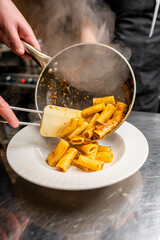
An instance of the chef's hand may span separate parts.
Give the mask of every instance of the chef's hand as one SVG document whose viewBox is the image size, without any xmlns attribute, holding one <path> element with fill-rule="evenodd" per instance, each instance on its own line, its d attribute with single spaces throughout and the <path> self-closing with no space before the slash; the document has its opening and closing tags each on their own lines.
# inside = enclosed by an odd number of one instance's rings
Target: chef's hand
<svg viewBox="0 0 160 240">
<path fill-rule="evenodd" d="M 0 116 L 2 116 L 11 126 L 15 128 L 19 126 L 19 121 L 8 104 L 0 95 Z"/>
<path fill-rule="evenodd" d="M 11 0 L 0 0 L 0 41 L 4 42 L 13 52 L 21 56 L 28 56 L 25 54 L 25 49 L 20 39 L 24 39 L 24 40 L 32 45 L 40 51 L 40 47 L 38 42 L 30 26 L 17 8 L 13 3 Z"/>
<path fill-rule="evenodd" d="M 97 41 L 98 30 L 95 24 L 92 23 L 88 18 L 84 18 L 84 19 L 81 30 L 81 41 L 87 43 L 91 42 L 92 43 L 96 43 Z"/>
<path fill-rule="evenodd" d="M 3 240 L 16 240 L 20 239 L 20 237 L 25 229 L 26 229 L 27 225 L 28 225 L 29 219 L 24 216 L 20 213 L 17 215 L 14 214 L 10 211 L 6 209 L 0 209 L 0 239 Z"/>
</svg>

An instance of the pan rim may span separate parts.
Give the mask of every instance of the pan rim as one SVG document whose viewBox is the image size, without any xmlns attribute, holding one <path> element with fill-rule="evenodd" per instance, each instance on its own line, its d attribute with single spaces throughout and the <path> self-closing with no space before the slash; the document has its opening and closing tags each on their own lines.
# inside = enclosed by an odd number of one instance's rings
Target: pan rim
<svg viewBox="0 0 160 240">
<path fill-rule="evenodd" d="M 53 56 L 50 60 L 42 70 L 37 81 L 35 91 L 35 101 L 36 109 L 39 111 L 40 111 L 38 106 L 37 95 L 39 84 L 40 81 L 42 77 L 43 73 L 50 63 L 53 60 L 62 53 L 72 48 L 85 45 L 95 45 L 104 47 L 111 50 L 112 51 L 119 55 L 124 61 L 127 65 L 129 69 L 132 76 L 133 84 L 133 91 L 132 100 L 130 104 L 129 108 L 125 116 L 120 124 L 108 134 L 108 136 L 110 135 L 120 127 L 127 118 L 129 115 L 133 107 L 135 101 L 136 93 L 136 80 L 135 75 L 131 66 L 127 59 L 124 56 L 124 55 L 119 52 L 119 51 L 112 47 L 108 45 L 100 43 L 78 43 L 65 48 Z M 39 112 L 38 116 L 39 114 L 39 116 L 41 120 L 41 115 Z"/>
</svg>

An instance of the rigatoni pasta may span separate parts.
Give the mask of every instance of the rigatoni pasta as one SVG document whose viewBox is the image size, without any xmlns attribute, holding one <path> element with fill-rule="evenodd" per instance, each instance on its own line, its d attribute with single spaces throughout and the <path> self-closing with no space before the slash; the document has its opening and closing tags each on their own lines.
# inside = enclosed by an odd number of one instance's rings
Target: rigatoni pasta
<svg viewBox="0 0 160 240">
<path fill-rule="evenodd" d="M 72 147 L 69 147 L 69 148 L 63 156 L 58 162 L 56 166 L 56 168 L 60 171 L 65 172 L 71 163 L 72 161 L 75 157 L 78 152 L 78 150 Z"/>
<path fill-rule="evenodd" d="M 105 163 L 94 158 L 86 156 L 80 154 L 77 161 L 77 164 L 83 167 L 89 168 L 90 169 L 94 171 L 98 171 L 103 169 L 104 164 Z"/>
<path fill-rule="evenodd" d="M 77 127 L 79 119 L 79 117 L 75 117 L 77 118 L 73 118 L 69 121 L 71 122 L 60 132 L 60 137 L 62 138 L 74 131 Z"/>
<path fill-rule="evenodd" d="M 82 134 L 82 136 L 87 137 L 85 138 L 91 139 L 93 135 L 94 127 L 96 123 L 97 118 L 99 117 L 99 113 L 95 113 L 92 117 L 89 122 L 89 126 L 87 128 Z"/>
<path fill-rule="evenodd" d="M 91 142 L 92 141 L 88 138 L 84 137 L 80 135 L 79 135 L 77 136 L 76 136 L 72 138 L 71 139 L 69 142 L 74 145 L 76 145 L 87 144 Z"/>
<path fill-rule="evenodd" d="M 85 138 L 91 139 L 93 135 L 94 131 L 95 128 L 93 127 L 88 127 L 82 134 L 82 136 L 87 137 Z"/>
<path fill-rule="evenodd" d="M 70 139 L 78 135 L 84 131 L 89 125 L 88 122 L 83 120 L 84 121 L 81 121 L 79 125 L 77 127 L 68 137 Z"/>
<path fill-rule="evenodd" d="M 79 164 L 78 163 L 78 159 L 74 159 L 72 162 L 72 165 L 74 165 L 82 170 L 86 172 L 91 172 L 94 171 L 86 167 L 82 166 Z"/>
<path fill-rule="evenodd" d="M 96 160 L 97 159 L 106 163 L 111 163 L 113 158 L 113 152 L 111 151 L 107 151 L 109 152 L 98 152 L 96 156 Z"/>
<path fill-rule="evenodd" d="M 47 159 L 48 164 L 53 167 L 56 165 L 59 160 L 64 154 L 67 150 L 69 146 L 69 143 L 66 141 L 62 139 L 59 143 L 52 151 L 48 156 Z"/>
<path fill-rule="evenodd" d="M 82 111 L 82 115 L 83 117 L 87 117 L 101 111 L 105 108 L 105 104 L 103 103 L 99 103 L 101 104 L 94 105 L 83 110 Z"/>
<path fill-rule="evenodd" d="M 106 146 L 98 145 L 98 152 L 106 152 L 111 151 L 111 146 Z"/>
<path fill-rule="evenodd" d="M 56 166 L 57 170 L 65 172 L 71 164 L 86 172 L 98 171 L 103 169 L 104 164 L 111 163 L 113 160 L 113 153 L 110 146 L 105 146 L 99 145 L 96 141 L 103 138 L 106 134 L 111 132 L 122 121 L 125 115 L 127 109 L 127 105 L 121 102 L 116 102 L 114 96 L 107 96 L 102 98 L 93 98 L 93 104 L 94 105 L 82 110 L 82 117 L 77 117 L 71 119 L 69 124 L 60 132 L 60 137 L 63 138 L 60 142 L 51 153 L 48 154 L 47 159 L 48 164 L 52 167 Z"/>
<path fill-rule="evenodd" d="M 93 153 L 98 151 L 98 146 L 96 144 L 90 143 L 91 144 L 87 144 L 83 145 L 83 144 L 79 146 L 77 146 L 78 150 L 79 150 L 87 154 L 93 154 Z"/>
<path fill-rule="evenodd" d="M 113 115 L 113 119 L 117 121 L 118 123 L 121 122 L 124 117 L 126 111 L 127 105 L 121 102 L 117 102 L 115 111 Z"/>
<path fill-rule="evenodd" d="M 111 163 L 113 159 L 113 152 L 111 151 L 111 147 L 109 146 L 104 146 L 98 145 L 98 150 L 96 155 L 96 159 L 97 159 L 106 163 Z"/>
<path fill-rule="evenodd" d="M 96 122 L 101 123 L 101 124 L 105 122 L 110 119 L 113 114 L 115 110 L 115 107 L 111 104 L 109 103 L 102 112 L 96 120 Z"/>
<path fill-rule="evenodd" d="M 118 122 L 116 120 L 112 119 L 111 119 L 107 121 L 107 123 L 96 127 L 93 134 L 94 139 L 100 139 L 102 138 L 108 133 L 115 128 L 118 124 Z"/>
<path fill-rule="evenodd" d="M 90 121 L 89 122 L 89 126 L 90 128 L 94 126 L 95 126 L 97 118 L 99 117 L 99 113 L 95 113 L 92 117 Z"/>
<path fill-rule="evenodd" d="M 114 96 L 105 96 L 107 97 L 99 98 L 93 98 L 93 103 L 94 105 L 104 102 L 106 106 L 108 103 L 109 103 L 113 105 L 114 107 L 116 104 L 116 102 Z"/>
</svg>

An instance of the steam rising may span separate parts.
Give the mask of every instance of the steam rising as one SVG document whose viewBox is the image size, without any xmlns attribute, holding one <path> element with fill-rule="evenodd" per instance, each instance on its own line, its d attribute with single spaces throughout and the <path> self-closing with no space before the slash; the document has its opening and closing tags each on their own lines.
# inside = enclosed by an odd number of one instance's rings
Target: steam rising
<svg viewBox="0 0 160 240">
<path fill-rule="evenodd" d="M 89 18 L 98 28 L 98 42 L 113 46 L 115 48 L 118 50 L 128 59 L 130 58 L 130 50 L 126 48 L 122 48 L 119 43 L 113 43 L 114 35 L 115 19 L 115 15 L 108 4 L 104 4 L 102 0 L 62 0 L 54 1 L 56 0 L 22 0 L 14 0 L 14 2 L 28 21 L 32 27 L 38 39 L 41 39 L 43 44 L 42 50 L 46 52 L 48 55 L 52 56 L 63 49 L 73 44 L 81 42 L 81 28 L 85 17 Z"/>
<path fill-rule="evenodd" d="M 115 43 L 114 38 L 115 15 L 108 5 L 104 5 L 101 0 L 98 1 L 94 0 L 91 1 L 87 0 L 40 0 L 31 1 L 33 0 L 15 0 L 15 1 L 25 17 L 31 25 L 37 37 L 42 40 L 43 45 L 42 47 L 42 51 L 51 56 L 53 56 L 65 48 L 81 42 L 81 32 L 85 18 L 89 19 L 98 29 L 98 42 L 111 46 L 121 52 L 128 60 L 130 56 L 130 51 L 126 48 L 121 47 L 120 43 Z M 128 67 L 118 54 L 112 53 L 108 50 L 107 54 L 104 52 L 104 59 L 100 57 L 98 61 L 93 52 L 97 53 L 93 47 L 93 51 L 87 50 L 86 46 L 84 54 L 79 55 L 79 49 L 70 54 L 62 55 L 57 59 L 55 61 L 60 63 L 62 67 L 66 70 L 61 72 L 65 78 L 69 71 L 71 77 L 67 79 L 69 85 L 74 87 L 78 90 L 82 92 L 84 91 L 93 94 L 97 97 L 101 97 L 107 95 L 114 95 L 116 99 L 118 98 L 125 102 L 124 97 L 124 91 L 120 88 L 127 80 L 129 72 L 129 68 Z M 81 70 L 74 71 L 81 63 Z M 75 78 L 75 72 L 78 78 Z M 100 53 L 103 54 L 103 49 Z M 51 63 L 54 64 L 54 59 Z M 91 58 L 93 61 L 89 62 Z M 87 57 L 85 58 L 85 53 Z M 70 96 L 69 99 L 71 101 Z"/>
</svg>

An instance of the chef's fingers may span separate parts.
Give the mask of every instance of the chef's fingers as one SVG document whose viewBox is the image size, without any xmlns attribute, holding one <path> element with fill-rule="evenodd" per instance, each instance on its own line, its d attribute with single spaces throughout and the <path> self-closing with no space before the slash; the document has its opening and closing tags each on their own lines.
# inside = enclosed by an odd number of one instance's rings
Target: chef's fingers
<svg viewBox="0 0 160 240">
<path fill-rule="evenodd" d="M 16 216 L 19 222 L 20 226 L 20 230 L 19 234 L 21 235 L 26 228 L 29 222 L 29 218 L 26 217 L 23 212 L 18 212 L 17 211 Z"/>
<path fill-rule="evenodd" d="M 40 50 L 40 46 L 39 43 L 36 38 L 30 26 L 29 25 L 21 26 L 20 24 L 19 29 L 20 30 L 18 30 L 20 38 L 24 40 L 26 42 L 30 44 L 37 49 Z M 30 58 L 28 54 L 27 56 L 26 52 L 23 56 L 22 54 L 22 57 Z"/>
<path fill-rule="evenodd" d="M 26 56 L 25 52 L 25 48 L 21 40 L 22 39 L 33 46 L 39 50 L 40 50 L 40 46 L 31 28 L 27 23 L 23 23 L 18 25 L 18 29 L 14 28 L 13 27 L 12 31 L 8 31 L 8 39 L 10 39 L 10 42 L 12 51 L 21 56 Z"/>
<path fill-rule="evenodd" d="M 18 213 L 15 214 L 8 210 L 3 208 L 4 209 L 0 209 L 0 239 L 5 240 L 19 240 L 23 232 L 26 228 L 28 224 L 29 220 L 29 219 L 24 216 L 23 217 L 22 213 L 20 217 Z"/>
<path fill-rule="evenodd" d="M 19 24 L 18 29 L 19 37 L 25 41 L 30 44 L 37 49 L 40 50 L 40 46 L 38 41 L 32 29 L 29 24 L 26 24 L 22 23 L 24 24 Z"/>
<path fill-rule="evenodd" d="M 7 232 L 5 230 L 4 226 L 0 226 L 0 232 L 1 240 L 8 240 Z"/>
<path fill-rule="evenodd" d="M 11 44 L 10 40 L 7 35 L 4 34 L 1 30 L 0 28 L 0 37 L 1 41 L 5 43 L 9 48 L 11 48 Z M 26 54 L 21 55 L 21 57 L 31 59 L 28 54 L 24 53 Z"/>
<path fill-rule="evenodd" d="M 0 95 L 0 114 L 9 124 L 11 126 L 14 128 L 18 127 L 19 125 L 19 121 L 8 104 Z"/>
<path fill-rule="evenodd" d="M 9 41 L 8 36 L 4 33 L 5 32 L 0 29 L 0 38 L 1 42 L 3 42 L 10 48 L 11 48 L 10 39 Z"/>
<path fill-rule="evenodd" d="M 8 212 L 6 216 L 5 217 L 5 223 L 6 223 L 5 227 L 7 231 L 8 239 L 18 240 L 20 235 L 20 230 L 21 228 L 18 220 L 15 215 L 11 212 Z"/>
<path fill-rule="evenodd" d="M 18 240 L 17 236 L 19 235 L 19 231 L 20 227 L 19 221 L 17 219 L 14 214 L 6 209 L 0 209 L 1 216 L 0 223 L 0 231 L 1 237 L 0 239 L 7 240 L 11 239 L 16 240 Z"/>
<path fill-rule="evenodd" d="M 14 26 L 10 26 L 10 28 L 1 30 L 0 34 L 0 38 L 2 42 L 3 42 L 15 53 L 19 55 L 23 55 L 25 53 L 25 49 L 23 44 L 20 39 L 17 31 L 15 27 Z"/>
<path fill-rule="evenodd" d="M 9 40 L 10 38 L 10 46 L 12 51 L 18 55 L 20 55 L 20 56 L 24 54 L 25 52 L 25 48 L 19 36 L 18 29 L 17 29 L 14 27 L 13 26 L 10 30 L 9 28 L 6 34 L 8 37 Z"/>
<path fill-rule="evenodd" d="M 26 219 L 23 223 L 23 224 L 20 223 L 16 215 L 11 212 L 8 212 L 8 214 L 6 218 L 6 227 L 8 231 L 7 230 L 8 237 L 9 239 L 18 240 L 19 240 L 20 237 L 23 232 L 27 226 L 28 224 L 28 219 Z"/>
</svg>

